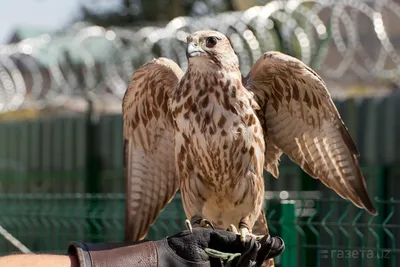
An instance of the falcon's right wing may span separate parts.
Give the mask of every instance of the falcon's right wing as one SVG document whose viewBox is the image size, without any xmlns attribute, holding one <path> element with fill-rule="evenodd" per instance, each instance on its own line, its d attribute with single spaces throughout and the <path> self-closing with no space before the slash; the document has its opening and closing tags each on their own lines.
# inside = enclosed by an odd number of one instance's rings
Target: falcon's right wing
<svg viewBox="0 0 400 267">
<path fill-rule="evenodd" d="M 366 209 L 372 216 L 377 214 L 376 208 L 368 194 L 365 181 L 360 169 L 357 157 L 359 153 L 333 102 L 324 82 L 315 72 L 298 59 L 279 52 L 270 51 L 264 54 L 254 65 L 244 82 L 247 88 L 254 93 L 258 103 L 261 107 L 258 115 L 263 126 L 266 139 L 266 164 L 276 163 L 282 151 L 287 154 L 291 160 L 297 163 L 306 172 L 332 189 L 343 198 L 348 199 L 357 206 Z M 274 171 L 278 169 L 269 167 Z"/>
<path fill-rule="evenodd" d="M 126 174 L 126 204 L 125 241 L 136 241 L 144 238 L 150 225 L 154 222 L 158 214 L 173 197 L 179 186 L 179 180 L 175 172 L 174 135 L 172 118 L 169 108 L 169 101 L 176 86 L 183 75 L 183 71 L 171 60 L 164 58 L 159 58 L 145 64 L 135 71 L 124 97 L 122 107 L 124 126 L 123 134 L 124 138 L 124 162 Z"/>
</svg>

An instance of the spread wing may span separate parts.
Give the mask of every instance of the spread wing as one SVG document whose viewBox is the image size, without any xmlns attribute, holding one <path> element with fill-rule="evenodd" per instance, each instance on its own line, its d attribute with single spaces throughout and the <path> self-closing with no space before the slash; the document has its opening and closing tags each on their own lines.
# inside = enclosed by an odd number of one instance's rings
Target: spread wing
<svg viewBox="0 0 400 267">
<path fill-rule="evenodd" d="M 258 114 L 263 124 L 266 141 L 273 144 L 266 148 L 273 150 L 265 152 L 276 155 L 279 150 L 288 155 L 290 159 L 300 165 L 304 171 L 313 177 L 319 179 L 327 186 L 331 188 L 343 198 L 349 199 L 357 206 L 365 209 L 373 215 L 377 214 L 375 207 L 367 193 L 365 181 L 360 169 L 357 158 L 359 153 L 332 100 L 324 82 L 315 72 L 298 59 L 289 56 L 278 52 L 267 52 L 257 61 L 244 81 L 245 86 L 253 92 L 261 109 Z"/>
<path fill-rule="evenodd" d="M 164 58 L 158 58 L 140 67 L 133 75 L 123 100 L 122 108 L 124 124 L 123 134 L 124 138 L 124 160 L 126 175 L 126 205 L 125 240 L 134 241 L 144 238 L 150 225 L 154 222 L 158 214 L 173 197 L 179 186 L 179 180 L 175 171 L 174 148 L 174 133 L 172 125 L 172 118 L 169 108 L 169 100 L 175 87 L 183 74 L 182 70 L 171 60 Z"/>
</svg>

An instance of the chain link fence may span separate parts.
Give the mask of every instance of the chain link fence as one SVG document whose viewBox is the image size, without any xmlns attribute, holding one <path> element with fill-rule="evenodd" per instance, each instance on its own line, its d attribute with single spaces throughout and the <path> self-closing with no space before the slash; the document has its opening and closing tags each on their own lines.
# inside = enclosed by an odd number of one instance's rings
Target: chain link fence
<svg viewBox="0 0 400 267">
<path fill-rule="evenodd" d="M 400 208 L 400 201 L 392 199 L 388 200 L 374 198 L 381 216 L 372 217 L 348 203 L 335 197 L 323 197 L 319 191 L 292 192 L 283 191 L 279 192 L 267 192 L 267 218 L 271 234 L 282 236 L 286 244 L 286 249 L 283 255 L 277 259 L 278 266 L 388 266 L 395 267 L 399 261 L 400 251 L 397 244 L 400 231 L 400 226 L 395 218 Z M 124 232 L 124 194 L 102 194 L 98 195 L 84 194 L 9 194 L 0 196 L 1 212 L 0 223 L 5 229 L 9 229 L 15 237 L 32 251 L 39 253 L 65 253 L 67 244 L 72 240 L 92 242 L 105 242 L 122 241 Z M 179 193 L 160 215 L 148 234 L 148 239 L 159 239 L 184 229 L 184 214 Z M 0 253 L 19 252 L 17 248 L 6 240 L 0 239 Z"/>
</svg>

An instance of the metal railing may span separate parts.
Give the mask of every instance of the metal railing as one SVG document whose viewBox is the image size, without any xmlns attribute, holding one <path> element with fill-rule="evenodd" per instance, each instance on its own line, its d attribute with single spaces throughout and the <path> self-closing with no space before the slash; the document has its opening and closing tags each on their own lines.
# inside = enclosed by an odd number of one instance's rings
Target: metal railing
<svg viewBox="0 0 400 267">
<path fill-rule="evenodd" d="M 348 203 L 335 197 L 307 197 L 307 192 L 282 199 L 282 192 L 267 192 L 272 196 L 267 200 L 266 213 L 271 234 L 282 236 L 286 244 L 286 250 L 277 260 L 278 265 L 286 267 L 301 266 L 384 266 L 393 267 L 398 266 L 400 259 L 399 241 L 400 225 L 397 217 L 400 206 L 400 201 L 392 199 L 386 200 L 375 199 L 380 216 L 372 217 Z M 65 253 L 68 242 L 74 240 L 92 242 L 110 242 L 123 240 L 124 214 L 124 194 L 99 194 L 95 195 L 85 194 L 1 194 L 0 199 L 0 224 L 31 250 L 35 252 L 58 253 Z M 179 194 L 174 199 L 160 215 L 148 234 L 148 239 L 160 239 L 184 229 L 184 215 Z M 18 251 L 12 244 L 0 237 L 0 254 Z"/>
</svg>

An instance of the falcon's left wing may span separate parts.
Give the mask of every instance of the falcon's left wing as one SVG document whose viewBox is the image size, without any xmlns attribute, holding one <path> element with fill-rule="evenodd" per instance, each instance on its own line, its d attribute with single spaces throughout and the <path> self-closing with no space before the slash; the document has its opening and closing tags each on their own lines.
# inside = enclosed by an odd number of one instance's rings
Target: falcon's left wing
<svg viewBox="0 0 400 267">
<path fill-rule="evenodd" d="M 266 155 L 271 154 L 279 157 L 279 150 L 288 155 L 290 159 L 298 164 L 311 176 L 320 180 L 327 186 L 331 188 L 342 197 L 350 200 L 357 206 L 365 209 L 372 214 L 377 214 L 376 209 L 367 192 L 365 181 L 360 169 L 357 158 L 359 153 L 333 102 L 324 82 L 313 70 L 299 60 L 279 52 L 267 52 L 257 61 L 244 81 L 246 88 L 254 93 L 257 101 L 261 108 L 257 113 L 263 126 L 266 142 Z M 266 164 L 271 164 L 267 159 Z"/>
<path fill-rule="evenodd" d="M 158 214 L 173 197 L 179 186 L 179 180 L 175 171 L 174 136 L 173 122 L 168 102 L 178 82 L 184 74 L 177 64 L 167 58 L 158 58 L 140 67 L 133 75 L 123 100 L 124 139 L 126 180 L 126 208 L 125 231 L 125 241 L 135 241 L 143 238 L 146 234 L 150 225 L 154 222 Z"/>
</svg>

